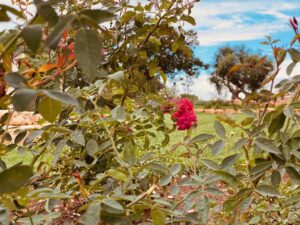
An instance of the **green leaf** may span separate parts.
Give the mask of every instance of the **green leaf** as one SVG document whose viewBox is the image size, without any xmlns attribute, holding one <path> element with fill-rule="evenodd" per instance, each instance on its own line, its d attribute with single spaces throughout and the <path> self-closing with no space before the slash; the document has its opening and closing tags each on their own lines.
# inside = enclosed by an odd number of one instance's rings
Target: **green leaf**
<svg viewBox="0 0 300 225">
<path fill-rule="evenodd" d="M 14 72 L 10 73 L 8 73 L 4 75 L 5 80 L 9 85 L 9 86 L 17 89 L 20 88 L 26 88 L 26 86 L 24 82 L 24 78 L 18 73 Z"/>
<path fill-rule="evenodd" d="M 87 16 L 91 19 L 95 21 L 95 22 L 99 24 L 105 22 L 109 21 L 113 19 L 114 19 L 115 15 L 111 12 L 107 10 L 95 9 L 86 9 L 88 10 L 84 10 L 78 15 L 82 15 Z"/>
<path fill-rule="evenodd" d="M 288 174 L 291 178 L 295 180 L 300 181 L 300 175 L 298 171 L 294 168 L 290 166 L 288 166 L 287 168 L 286 166 L 286 170 Z"/>
<path fill-rule="evenodd" d="M 153 36 L 149 38 L 149 42 L 155 45 L 160 46 L 161 44 L 160 40 L 156 37 Z"/>
<path fill-rule="evenodd" d="M 215 174 L 218 175 L 221 180 L 230 185 L 231 185 L 235 186 L 237 182 L 236 178 L 231 174 L 227 172 L 219 170 L 220 171 L 214 171 Z"/>
<path fill-rule="evenodd" d="M 130 142 L 126 142 L 124 146 L 124 161 L 128 163 L 130 165 L 134 165 L 136 163 L 137 159 L 136 155 L 135 146 Z"/>
<path fill-rule="evenodd" d="M 267 185 L 261 185 L 256 187 L 256 192 L 264 196 L 275 197 L 279 197 L 280 195 L 280 194 L 277 189 L 271 186 Z"/>
<path fill-rule="evenodd" d="M 201 162 L 210 169 L 214 170 L 218 170 L 220 169 L 218 164 L 215 162 L 211 160 L 207 159 L 201 159 Z"/>
<path fill-rule="evenodd" d="M 223 138 L 226 138 L 226 132 L 224 127 L 220 122 L 216 121 L 215 120 L 214 127 L 218 135 Z"/>
<path fill-rule="evenodd" d="M 258 224 L 259 223 L 261 218 L 259 217 L 261 216 L 255 216 L 251 218 L 249 222 L 249 224 Z"/>
<path fill-rule="evenodd" d="M 194 143 L 206 141 L 211 139 L 214 138 L 214 135 L 208 134 L 201 134 L 193 138 L 190 142 L 190 144 L 193 144 Z"/>
<path fill-rule="evenodd" d="M 246 138 L 242 138 L 236 142 L 232 150 L 235 151 L 239 150 L 240 149 L 245 145 L 248 143 L 248 139 Z"/>
<path fill-rule="evenodd" d="M 29 89 L 18 89 L 15 93 L 12 99 L 12 102 L 16 111 L 27 111 L 32 109 L 33 108 L 37 93 L 35 90 Z"/>
<path fill-rule="evenodd" d="M 83 71 L 86 76 L 87 79 L 91 81 L 98 73 L 98 67 L 101 62 L 101 41 L 97 32 L 96 31 L 84 29 L 79 31 L 76 36 L 75 43 L 75 52 L 76 58 L 80 67 Z"/>
<path fill-rule="evenodd" d="M 272 118 L 272 120 L 268 128 L 268 130 L 271 135 L 275 133 L 281 129 L 284 125 L 286 116 L 285 117 L 284 113 L 282 113 L 280 114 L 274 118 Z"/>
<path fill-rule="evenodd" d="M 214 155 L 216 155 L 220 153 L 224 148 L 225 146 L 225 142 L 223 140 L 219 140 L 215 142 L 212 147 L 212 151 Z"/>
<path fill-rule="evenodd" d="M 118 121 L 121 122 L 126 120 L 126 114 L 125 110 L 122 106 L 118 106 L 114 108 L 111 112 L 112 117 L 113 119 Z"/>
<path fill-rule="evenodd" d="M 172 180 L 172 176 L 168 175 L 163 175 L 160 180 L 159 182 L 160 186 L 164 186 L 168 185 L 171 181 Z"/>
<path fill-rule="evenodd" d="M 43 90 L 44 94 L 53 99 L 61 102 L 65 104 L 76 106 L 79 106 L 78 100 L 73 97 L 69 95 L 62 92 L 56 91 Z"/>
<path fill-rule="evenodd" d="M 124 71 L 118 71 L 118 72 L 108 75 L 108 78 L 112 80 L 115 80 L 120 82 L 124 80 L 125 78 L 125 76 Z"/>
<path fill-rule="evenodd" d="M 232 155 L 231 155 L 227 157 L 222 161 L 221 166 L 222 169 L 225 169 L 233 165 L 239 157 L 239 155 L 238 154 L 234 154 Z"/>
<path fill-rule="evenodd" d="M 94 157 L 97 153 L 99 149 L 99 147 L 96 141 L 92 139 L 89 139 L 87 142 L 86 146 L 86 150 L 89 155 Z"/>
<path fill-rule="evenodd" d="M 247 126 L 251 124 L 254 120 L 254 117 L 248 117 L 244 119 L 241 123 L 242 126 Z"/>
<path fill-rule="evenodd" d="M 292 73 L 297 63 L 293 62 L 289 64 L 286 70 L 287 75 L 289 75 L 289 77 Z"/>
<path fill-rule="evenodd" d="M 44 119 L 51 123 L 55 122 L 57 117 L 60 113 L 62 109 L 62 106 L 60 102 L 46 96 L 44 97 L 43 97 L 39 103 L 38 108 L 38 112 L 42 115 Z"/>
<path fill-rule="evenodd" d="M 181 20 L 185 21 L 189 23 L 190 23 L 190 24 L 195 26 L 196 24 L 196 22 L 194 18 L 190 16 L 183 15 L 181 18 Z"/>
<path fill-rule="evenodd" d="M 70 136 L 74 142 L 82 146 L 85 146 L 85 138 L 81 130 L 75 130 L 77 131 L 73 131 Z"/>
<path fill-rule="evenodd" d="M 254 142 L 256 143 L 258 147 L 262 150 L 270 153 L 277 154 L 281 155 L 282 154 L 278 147 L 277 147 L 272 141 L 265 138 L 256 138 Z"/>
<path fill-rule="evenodd" d="M 40 43 L 42 39 L 42 26 L 40 25 L 28 25 L 22 30 L 21 35 L 27 45 L 31 50 L 31 51 L 36 52 L 38 49 L 40 45 Z"/>
<path fill-rule="evenodd" d="M 209 199 L 205 196 L 203 196 L 200 200 L 197 205 L 198 210 L 197 210 L 202 222 L 202 224 L 208 224 L 209 218 Z"/>
<path fill-rule="evenodd" d="M 272 164 L 272 162 L 266 161 L 268 162 L 263 162 L 256 165 L 252 168 L 250 172 L 251 172 L 252 175 L 255 175 L 264 171 L 270 168 L 271 168 Z"/>
<path fill-rule="evenodd" d="M 171 166 L 170 171 L 171 175 L 174 176 L 178 174 L 178 172 L 179 174 L 182 168 L 180 164 L 173 164 L 175 165 Z"/>
<path fill-rule="evenodd" d="M 151 218 L 153 221 L 154 225 L 165 225 L 165 220 L 166 216 L 165 216 L 164 212 L 160 211 L 162 210 L 157 209 L 153 209 L 150 214 Z"/>
<path fill-rule="evenodd" d="M 61 153 L 66 145 L 67 141 L 68 140 L 64 139 L 60 141 L 59 142 L 56 146 L 53 157 L 52 164 L 54 166 L 55 166 L 58 160 Z"/>
<path fill-rule="evenodd" d="M 0 194 L 4 194 L 14 192 L 25 185 L 26 184 L 33 173 L 33 168 L 30 166 L 18 164 L 6 170 L 5 170 L 0 173 Z"/>
<path fill-rule="evenodd" d="M 46 21 L 48 22 L 50 26 L 54 26 L 59 20 L 59 18 L 56 13 L 54 9 L 50 5 L 40 4 L 35 3 L 37 6 L 37 11 L 40 16 Z"/>
<path fill-rule="evenodd" d="M 92 202 L 88 207 L 85 213 L 82 218 L 81 217 L 79 222 L 85 225 L 97 225 L 101 222 L 100 220 L 100 216 L 101 204 L 97 202 Z"/>
<path fill-rule="evenodd" d="M 68 15 L 61 19 L 56 25 L 53 30 L 49 35 L 46 40 L 46 42 L 47 46 L 51 49 L 56 49 L 57 46 L 60 40 L 63 33 L 72 23 L 75 19 L 76 18 L 72 15 Z"/>
<path fill-rule="evenodd" d="M 110 176 L 115 179 L 119 181 L 126 181 L 128 179 L 126 174 L 118 170 L 112 169 L 110 169 L 106 172 L 108 176 Z"/>
<path fill-rule="evenodd" d="M 281 175 L 279 171 L 273 171 L 271 177 L 271 182 L 274 187 L 279 187 L 281 180 Z"/>
<path fill-rule="evenodd" d="M 291 48 L 288 50 L 288 54 L 289 53 L 291 57 L 293 62 L 295 63 L 300 62 L 300 52 L 297 50 L 293 48 Z"/>
<path fill-rule="evenodd" d="M 122 16 L 120 19 L 120 24 L 121 26 L 126 23 L 130 21 L 136 14 L 135 12 L 131 11 L 126 11 Z"/>
<path fill-rule="evenodd" d="M 102 201 L 102 206 L 103 210 L 109 213 L 119 215 L 124 213 L 125 211 L 124 207 L 117 201 L 113 199 L 109 198 L 107 198 Z"/>
</svg>

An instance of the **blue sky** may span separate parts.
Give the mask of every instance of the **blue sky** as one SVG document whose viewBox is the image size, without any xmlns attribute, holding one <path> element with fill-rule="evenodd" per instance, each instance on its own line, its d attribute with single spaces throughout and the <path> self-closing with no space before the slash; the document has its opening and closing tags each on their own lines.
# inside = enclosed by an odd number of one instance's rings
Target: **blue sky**
<svg viewBox="0 0 300 225">
<path fill-rule="evenodd" d="M 195 54 L 206 63 L 213 64 L 214 55 L 218 48 L 225 45 L 243 45 L 255 52 L 259 52 L 262 54 L 269 54 L 270 50 L 265 46 L 261 45 L 260 42 L 264 41 L 266 35 L 270 35 L 275 39 L 279 39 L 282 41 L 277 45 L 288 46 L 290 41 L 293 37 L 293 32 L 288 25 L 288 19 L 295 15 L 300 23 L 300 0 L 202 0 L 193 8 L 192 15 L 196 20 L 197 25 L 193 26 L 186 24 L 187 29 L 192 28 L 198 32 L 198 38 L 200 45 L 194 48 Z M 198 77 L 193 79 L 193 83 L 190 87 L 191 93 L 196 95 L 201 99 L 206 100 L 220 98 L 230 98 L 230 94 L 225 91 L 220 97 L 216 92 L 212 84 L 208 81 L 209 77 L 209 71 L 203 71 Z M 290 62 L 289 57 L 282 66 L 279 77 L 282 79 L 286 78 L 285 71 Z M 182 93 L 184 89 L 181 82 L 177 82 L 177 89 L 178 93 Z M 11 4 L 11 0 L 0 0 L 0 4 Z M 300 74 L 300 65 L 294 69 L 294 74 Z M 0 30 L 8 27 L 8 24 L 0 23 Z M 134 1 L 140 1 L 145 2 L 145 0 L 131 0 Z M 33 12 L 36 9 L 32 8 Z"/>
<path fill-rule="evenodd" d="M 206 63 L 213 64 L 214 56 L 218 48 L 225 45 L 244 45 L 252 51 L 261 53 L 262 55 L 266 55 L 270 54 L 270 49 L 266 46 L 259 44 L 264 41 L 267 34 L 273 38 L 282 40 L 276 45 L 284 46 L 288 46 L 294 34 L 288 24 L 288 18 L 296 16 L 300 23 L 300 0 L 203 0 L 199 3 L 197 3 L 192 13 L 196 20 L 197 25 L 193 27 L 188 26 L 187 28 L 192 28 L 198 32 L 198 38 L 200 45 L 195 48 L 195 54 Z M 193 83 L 190 87 L 191 93 L 196 95 L 203 100 L 222 98 L 230 99 L 230 94 L 225 91 L 219 96 L 212 85 L 209 81 L 209 71 L 203 71 L 198 78 L 193 79 Z M 279 80 L 287 78 L 285 71 L 291 61 L 288 57 L 282 66 L 279 76 Z M 300 74 L 300 67 L 299 65 L 294 69 L 294 74 Z M 184 88 L 179 83 L 177 88 L 178 92 L 183 92 Z"/>
<path fill-rule="evenodd" d="M 293 16 L 300 18 L 300 0 L 291 0 L 287 1 L 281 0 L 203 0 L 197 4 L 192 15 L 196 18 L 197 24 L 194 29 L 198 31 L 198 38 L 201 46 L 196 47 L 195 53 L 207 63 L 211 63 L 213 59 L 214 54 L 219 47 L 225 45 L 239 45 L 241 44 L 246 46 L 254 51 L 259 51 L 263 54 L 269 51 L 267 47 L 260 45 L 266 35 L 270 35 L 275 39 L 282 39 L 280 44 L 287 45 L 293 36 L 293 32 L 288 25 L 288 19 Z"/>
</svg>

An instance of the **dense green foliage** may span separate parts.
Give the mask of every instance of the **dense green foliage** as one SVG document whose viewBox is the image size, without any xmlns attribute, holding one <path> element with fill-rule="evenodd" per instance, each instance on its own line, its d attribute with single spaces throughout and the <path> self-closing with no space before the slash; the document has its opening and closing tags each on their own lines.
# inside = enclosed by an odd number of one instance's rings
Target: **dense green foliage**
<svg viewBox="0 0 300 225">
<path fill-rule="evenodd" d="M 257 54 L 252 54 L 245 49 L 245 47 L 221 47 L 216 54 L 216 62 L 214 66 L 214 70 L 210 79 L 210 80 L 215 86 L 219 93 L 220 92 L 225 89 L 228 89 L 232 95 L 232 99 L 243 99 L 242 95 L 246 97 L 260 88 L 262 83 L 267 76 L 274 70 L 273 62 L 265 57 L 262 57 Z"/>
<path fill-rule="evenodd" d="M 245 101 L 254 101 L 260 112 L 245 108 L 240 118 L 227 115 L 217 116 L 213 124 L 214 133 L 195 128 L 184 131 L 177 131 L 170 116 L 162 111 L 162 106 L 169 103 L 169 92 L 163 89 L 158 93 L 155 79 L 160 76 L 165 82 L 167 73 L 173 73 L 160 59 L 162 52 L 173 51 L 172 56 L 180 53 L 184 63 L 194 58 L 181 23 L 195 24 L 195 20 L 190 15 L 194 2 L 166 0 L 158 1 L 148 1 L 144 4 L 131 5 L 124 1 L 118 3 L 103 1 L 73 1 L 51 0 L 46 2 L 34 0 L 38 13 L 30 19 L 26 26 L 2 34 L 0 46 L 3 71 L 1 79 L 1 106 L 9 111 L 1 118 L 0 181 L 0 223 L 6 225 L 11 222 L 29 224 L 69 224 L 76 223 L 89 224 L 152 224 L 156 225 L 173 224 L 297 224 L 300 220 L 299 210 L 300 154 L 299 103 L 299 75 L 283 81 L 277 85 L 278 94 L 274 90 L 274 82 L 287 51 L 294 60 L 287 73 L 291 73 L 293 65 L 300 62 L 300 52 L 294 48 L 285 49 L 275 47 L 275 43 L 269 39 L 276 64 L 274 72 L 267 74 L 258 91 L 249 93 Z M 7 127 L 14 111 L 36 111 L 44 117 L 40 128 L 18 130 L 12 135 Z M 32 161 L 22 164 L 16 164 L 8 167 L 3 159 L 12 151 L 32 153 Z M 11 13 L 25 20 L 24 13 L 1 4 L 1 21 L 9 21 Z M 271 101 L 287 94 L 292 96 L 291 103 L 277 107 L 271 113 L 267 110 Z M 240 70 L 244 70 L 244 66 L 232 64 L 230 71 L 236 73 Z M 18 64 L 18 72 L 12 72 L 11 59 Z M 197 126 L 202 126 L 200 114 Z M 228 131 L 228 126 L 234 129 L 234 134 Z M 183 70 L 176 63 L 173 68 Z M 264 57 L 257 63 L 265 63 Z M 270 89 L 264 87 L 271 82 Z M 46 160 L 50 154 L 52 161 Z"/>
</svg>

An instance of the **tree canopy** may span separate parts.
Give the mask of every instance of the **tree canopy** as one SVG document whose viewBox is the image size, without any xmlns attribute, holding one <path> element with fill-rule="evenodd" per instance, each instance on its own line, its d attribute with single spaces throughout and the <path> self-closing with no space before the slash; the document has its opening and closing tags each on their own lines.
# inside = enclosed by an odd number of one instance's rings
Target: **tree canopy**
<svg viewBox="0 0 300 225">
<path fill-rule="evenodd" d="M 233 47 L 227 47 L 227 46 L 219 49 L 216 54 L 215 58 L 215 62 L 211 76 L 210 80 L 215 86 L 218 92 L 220 92 L 225 89 L 228 89 L 232 95 L 232 99 L 241 99 L 242 97 L 240 94 L 247 96 L 260 88 L 262 83 L 268 75 L 272 72 L 274 68 L 274 64 L 271 60 L 266 57 L 262 57 L 258 54 L 252 53 L 244 47 L 239 46 Z"/>
</svg>

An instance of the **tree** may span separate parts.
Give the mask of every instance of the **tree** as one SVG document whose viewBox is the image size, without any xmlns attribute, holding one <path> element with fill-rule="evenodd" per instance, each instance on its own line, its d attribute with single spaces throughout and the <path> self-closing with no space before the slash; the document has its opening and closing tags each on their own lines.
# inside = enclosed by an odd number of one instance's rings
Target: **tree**
<svg viewBox="0 0 300 225">
<path fill-rule="evenodd" d="M 232 95 L 232 99 L 241 99 L 242 97 L 240 94 L 247 96 L 261 87 L 262 83 L 274 68 L 273 62 L 266 57 L 262 57 L 259 55 L 250 53 L 246 48 L 242 47 L 223 47 L 218 50 L 215 57 L 215 61 L 214 70 L 211 75 L 210 81 L 214 84 L 219 94 L 225 87 L 230 91 Z"/>
</svg>

